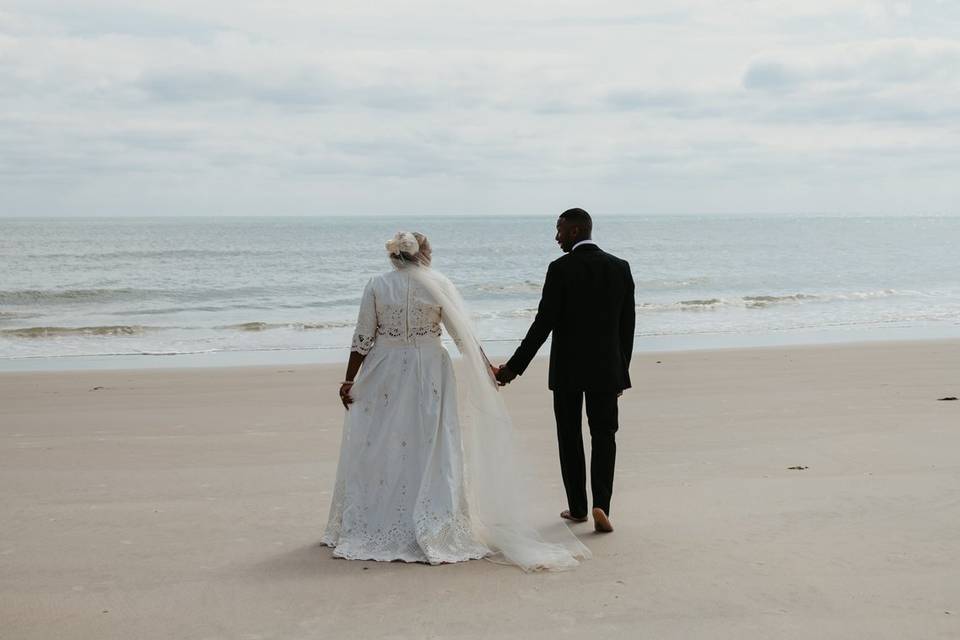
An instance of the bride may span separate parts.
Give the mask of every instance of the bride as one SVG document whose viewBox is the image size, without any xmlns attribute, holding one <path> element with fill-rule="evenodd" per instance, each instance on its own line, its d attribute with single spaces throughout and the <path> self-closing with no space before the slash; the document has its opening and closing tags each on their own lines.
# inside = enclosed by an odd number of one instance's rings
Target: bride
<svg viewBox="0 0 960 640">
<path fill-rule="evenodd" d="M 524 495 L 509 415 L 497 390 L 494 371 L 481 348 L 459 294 L 449 280 L 431 268 L 431 247 L 425 235 L 402 231 L 385 244 L 394 270 L 371 279 L 364 289 L 345 378 L 339 395 L 347 411 L 329 520 L 322 541 L 337 557 L 365 560 L 447 563 L 481 558 L 517 565 L 525 570 L 570 568 L 590 553 L 565 526 L 549 541 L 533 526 Z M 441 325 L 446 328 L 463 357 L 459 390 L 451 358 L 441 342 Z"/>
</svg>

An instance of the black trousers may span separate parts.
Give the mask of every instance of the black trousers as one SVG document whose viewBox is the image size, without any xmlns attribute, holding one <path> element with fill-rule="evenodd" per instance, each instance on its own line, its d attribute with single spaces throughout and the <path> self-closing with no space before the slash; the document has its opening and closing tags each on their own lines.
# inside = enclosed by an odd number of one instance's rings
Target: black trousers
<svg viewBox="0 0 960 640">
<path fill-rule="evenodd" d="M 584 398 L 591 439 L 591 478 L 593 505 L 602 509 L 609 515 L 613 483 L 616 452 L 615 434 L 618 429 L 618 392 L 568 391 L 554 390 L 554 409 L 557 426 L 561 471 L 571 515 L 584 518 L 588 512 L 585 461 L 582 436 L 582 418 Z"/>
</svg>

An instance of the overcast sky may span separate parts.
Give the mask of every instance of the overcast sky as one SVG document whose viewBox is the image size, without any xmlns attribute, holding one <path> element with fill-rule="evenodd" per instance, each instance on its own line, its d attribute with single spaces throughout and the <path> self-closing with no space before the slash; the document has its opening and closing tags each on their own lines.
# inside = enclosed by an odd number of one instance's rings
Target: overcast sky
<svg viewBox="0 0 960 640">
<path fill-rule="evenodd" d="M 0 6 L 0 215 L 91 215 L 554 214 L 572 205 L 607 213 L 669 214 L 728 213 L 960 214 L 960 3 L 953 0 L 673 0 L 669 2 L 423 1 L 351 3 L 331 0 L 106 2 L 6 0 Z"/>
</svg>

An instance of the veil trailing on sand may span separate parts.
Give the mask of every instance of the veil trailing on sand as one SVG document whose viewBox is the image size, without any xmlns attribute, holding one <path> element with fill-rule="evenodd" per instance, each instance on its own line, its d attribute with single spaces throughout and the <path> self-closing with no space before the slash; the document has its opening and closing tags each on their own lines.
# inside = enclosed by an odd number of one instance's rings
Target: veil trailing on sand
<svg viewBox="0 0 960 640">
<path fill-rule="evenodd" d="M 463 440 L 465 472 L 470 513 L 477 535 L 495 554 L 491 561 L 517 565 L 526 571 L 545 569 L 554 570 L 571 568 L 590 556 L 590 552 L 563 523 L 559 523 L 548 532 L 535 526 L 517 449 L 511 419 L 491 373 L 463 300 L 454 286 L 446 277 L 422 263 L 408 261 L 402 267 L 436 299 L 442 308 L 443 323 L 463 355 L 463 366 L 460 372 L 458 400 Z"/>
</svg>

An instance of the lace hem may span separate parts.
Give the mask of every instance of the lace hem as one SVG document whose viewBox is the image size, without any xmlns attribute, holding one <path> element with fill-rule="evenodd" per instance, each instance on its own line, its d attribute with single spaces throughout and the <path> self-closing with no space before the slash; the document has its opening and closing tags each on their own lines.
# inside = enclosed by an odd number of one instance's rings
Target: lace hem
<svg viewBox="0 0 960 640">
<path fill-rule="evenodd" d="M 367 355 L 373 347 L 376 340 L 376 335 L 368 336 L 357 333 L 354 335 L 352 340 L 351 351 L 357 352 L 363 355 Z"/>
<path fill-rule="evenodd" d="M 344 535 L 341 528 L 342 522 L 335 519 L 329 524 L 321 540 L 322 545 L 332 548 L 334 557 L 356 560 L 397 561 L 437 564 L 457 562 L 484 558 L 493 554 L 491 550 L 475 539 L 469 518 L 461 514 L 451 518 L 449 514 L 432 513 L 423 517 L 410 530 L 395 526 L 372 535 L 365 531 Z"/>
<path fill-rule="evenodd" d="M 436 565 L 450 563 L 463 562 L 484 559 L 492 554 L 488 549 L 480 549 L 458 554 L 431 554 L 431 558 L 424 554 L 401 553 L 364 548 L 361 544 L 360 548 L 353 548 L 353 545 L 339 544 L 323 539 L 321 545 L 331 548 L 333 557 L 349 560 L 389 562 L 401 561 L 407 563 L 416 563 Z"/>
</svg>

